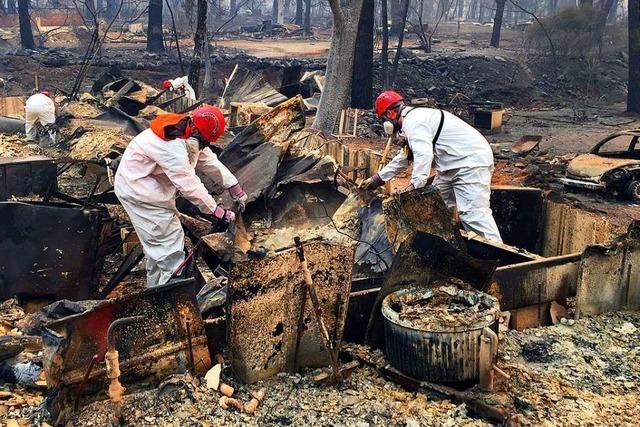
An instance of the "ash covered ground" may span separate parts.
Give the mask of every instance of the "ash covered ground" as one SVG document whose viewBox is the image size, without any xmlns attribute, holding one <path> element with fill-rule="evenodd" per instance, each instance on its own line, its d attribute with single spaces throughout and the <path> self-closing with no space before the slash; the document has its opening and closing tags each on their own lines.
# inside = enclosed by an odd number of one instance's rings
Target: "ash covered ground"
<svg viewBox="0 0 640 427">
<path fill-rule="evenodd" d="M 578 320 L 572 326 L 562 325 L 507 332 L 500 336 L 498 364 L 512 378 L 498 382 L 496 391 L 514 408 L 513 425 L 577 426 L 600 425 L 634 425 L 640 406 L 640 349 L 637 345 L 640 335 L 640 312 L 617 312 Z M 385 379 L 375 367 L 382 357 L 379 353 L 358 346 L 356 353 L 366 353 L 366 358 L 373 364 L 359 367 L 346 382 L 337 386 L 319 386 L 308 376 L 283 374 L 251 386 L 239 385 L 227 376 L 225 380 L 237 388 L 236 395 L 245 401 L 249 400 L 249 391 L 267 388 L 266 399 L 253 416 L 219 408 L 219 393 L 208 389 L 203 380 L 189 375 L 176 375 L 166 380 L 160 387 L 127 395 L 124 408 L 124 415 L 127 425 L 151 426 L 282 425 L 306 425 L 315 426 L 340 425 L 361 427 L 382 425 L 431 426 L 478 426 L 491 424 L 477 417 L 465 404 L 449 400 L 428 391 L 410 392 Z M 7 398 L 0 399 L 0 405 L 6 417 L 26 419 L 29 425 L 39 425 L 48 418 L 40 405 L 42 392 L 14 387 L 9 393 L 32 396 L 24 403 L 7 410 Z M 112 411 L 109 401 L 97 401 L 86 406 L 66 425 L 77 426 L 99 426 L 108 425 Z"/>
<path fill-rule="evenodd" d="M 460 114 L 466 114 L 464 103 L 476 98 L 496 100 L 508 106 L 503 132 L 487 136 L 491 143 L 511 144 L 524 134 L 543 135 L 538 155 L 499 161 L 493 184 L 534 185 L 558 190 L 551 173 L 561 172 L 572 153 L 587 151 L 598 140 L 615 130 L 639 125 L 638 117 L 626 115 L 620 102 L 627 70 L 625 62 L 614 59 L 597 74 L 588 91 L 581 91 L 580 74 L 569 72 L 554 76 L 545 62 L 516 60 L 517 35 L 507 32 L 507 50 L 480 49 L 463 34 L 460 40 L 443 36 L 443 48 L 433 55 L 407 54 L 400 62 L 398 84 L 412 97 L 433 97 L 439 102 L 451 103 Z M 513 410 L 512 425 L 636 425 L 640 405 L 640 312 L 618 312 L 577 320 L 574 325 L 560 325 L 501 333 L 498 364 L 512 378 L 498 382 L 497 392 Z M 381 356 L 367 349 L 357 348 L 372 364 L 363 363 L 346 382 L 338 386 L 318 386 L 312 379 L 313 374 L 299 375 L 282 374 L 250 387 L 234 382 L 227 367 L 223 377 L 236 388 L 239 399 L 249 400 L 249 392 L 266 387 L 267 397 L 254 416 L 220 408 L 218 393 L 208 389 L 202 379 L 184 375 L 173 376 L 156 389 L 134 391 L 125 398 L 124 415 L 128 425 L 152 426 L 283 425 L 343 425 L 360 427 L 382 425 L 430 426 L 489 425 L 465 405 L 429 391 L 409 392 L 382 377 L 375 364 Z M 5 95 L 28 94 L 35 74 L 68 88 L 81 57 L 79 50 L 56 48 L 33 55 L 13 49 L 0 59 L 0 74 L 7 79 Z M 93 127 L 85 120 L 93 116 L 96 108 L 90 101 L 69 106 L 78 118 L 60 130 L 63 137 L 80 125 L 90 130 L 68 151 L 24 145 L 22 137 L 0 135 L 0 156 L 50 155 L 88 158 L 115 145 L 126 144 L 126 137 L 113 130 Z M 178 65 L 174 58 L 146 54 L 130 49 L 111 49 L 90 71 L 87 82 L 93 81 L 108 65 L 119 64 L 126 75 L 159 87 L 163 79 L 177 75 Z M 294 58 L 273 58 L 291 53 L 283 46 L 260 54 L 260 58 L 235 50 L 234 43 L 227 42 L 213 58 L 216 78 L 226 77 L 237 62 L 276 75 L 285 66 L 300 63 L 311 69 L 324 69 L 325 61 L 316 57 Z M 17 425 L 52 425 L 44 408 L 45 387 L 41 381 L 34 387 L 6 385 L 0 386 L 0 421 L 16 420 Z M 640 217 L 636 205 L 608 197 L 579 193 L 573 196 L 575 203 L 624 223 Z M 112 408 L 107 400 L 89 404 L 68 422 L 70 426 L 107 426 Z M 23 311 L 10 301 L 2 304 L 3 335 L 22 335 L 16 322 L 25 316 Z M 85 194 L 93 184 L 75 168 L 61 176 L 61 186 L 71 193 Z M 368 113 L 363 126 L 366 138 L 349 142 L 379 149 L 384 147 L 379 126 Z M 107 273 L 113 273 L 120 259 L 108 261 Z M 378 60 L 376 64 L 376 89 L 381 89 Z M 255 49 L 255 42 L 242 42 L 240 48 Z M 38 361 L 38 355 L 26 353 L 25 359 Z M 140 284 L 143 275 L 138 274 L 131 281 Z M 316 56 L 326 54 L 320 46 Z"/>
</svg>

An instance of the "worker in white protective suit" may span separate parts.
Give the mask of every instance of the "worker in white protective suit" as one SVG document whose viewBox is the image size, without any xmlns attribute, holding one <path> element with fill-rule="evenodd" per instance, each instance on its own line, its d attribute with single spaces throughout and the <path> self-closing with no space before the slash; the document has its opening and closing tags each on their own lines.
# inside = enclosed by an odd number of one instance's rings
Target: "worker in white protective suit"
<svg viewBox="0 0 640 427">
<path fill-rule="evenodd" d="M 37 143 L 37 134 L 36 123 L 40 123 L 44 128 L 46 133 L 43 145 L 48 146 L 55 144 L 56 132 L 55 128 L 56 114 L 56 107 L 51 92 L 44 90 L 39 93 L 34 94 L 27 99 L 25 105 L 25 130 L 27 143 Z"/>
<path fill-rule="evenodd" d="M 173 114 L 160 115 L 150 123 L 150 128 L 142 132 L 129 143 L 118 165 L 114 183 L 115 192 L 127 213 L 143 247 L 147 260 L 147 285 L 151 287 L 165 284 L 184 260 L 184 234 L 175 205 L 176 192 L 180 191 L 181 195 L 194 204 L 205 214 L 230 223 L 235 221 L 235 213 L 217 204 L 196 174 L 196 169 L 207 175 L 228 190 L 233 200 L 237 202 L 242 211 L 247 200 L 247 196 L 236 178 L 218 159 L 209 147 L 223 134 L 225 121 L 221 110 L 214 106 L 204 105 L 192 111 L 191 115 Z"/>
<path fill-rule="evenodd" d="M 196 95 L 194 90 L 189 83 L 188 76 L 185 76 L 163 81 L 163 89 L 167 90 L 167 89 L 180 95 L 184 93 L 186 98 L 192 101 L 196 101 Z"/>
<path fill-rule="evenodd" d="M 413 169 L 411 183 L 408 190 L 420 188 L 426 185 L 429 178 L 434 159 L 437 173 L 433 183 L 439 190 L 447 206 L 451 209 L 457 207 L 463 227 L 487 238 L 498 242 L 502 240 L 490 207 L 490 187 L 493 168 L 493 154 L 488 142 L 478 131 L 458 117 L 443 110 L 421 107 L 412 107 L 405 104 L 401 95 L 394 91 L 385 91 L 375 100 L 375 114 L 386 121 L 384 125 L 389 134 L 401 130 L 406 138 L 406 146 L 380 171 L 360 184 L 361 188 L 372 189 L 382 185 L 413 161 Z"/>
</svg>

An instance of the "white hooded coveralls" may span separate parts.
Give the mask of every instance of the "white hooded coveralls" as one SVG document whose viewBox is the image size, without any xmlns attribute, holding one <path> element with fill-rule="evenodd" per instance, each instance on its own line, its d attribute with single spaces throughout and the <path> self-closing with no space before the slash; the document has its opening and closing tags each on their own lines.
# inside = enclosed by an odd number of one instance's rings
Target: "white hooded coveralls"
<svg viewBox="0 0 640 427">
<path fill-rule="evenodd" d="M 55 123 L 55 103 L 50 97 L 42 93 L 38 93 L 31 96 L 26 100 L 25 107 L 25 131 L 28 143 L 36 141 L 37 133 L 35 123 L 39 122 L 42 126 L 46 126 Z M 48 132 L 49 141 L 48 142 L 50 146 L 55 142 L 55 131 L 52 130 Z"/>
<path fill-rule="evenodd" d="M 204 213 L 213 214 L 217 204 L 196 174 L 196 169 L 207 175 L 225 188 L 232 187 L 238 183 L 236 178 L 220 161 L 208 147 L 200 151 L 198 141 L 194 139 L 175 139 L 167 141 L 157 136 L 151 129 L 147 129 L 134 138 L 127 147 L 122 157 L 115 177 L 114 190 L 127 213 L 140 240 L 146 257 L 147 286 L 158 286 L 167 282 L 175 270 L 184 259 L 184 234 L 175 205 L 176 191 L 180 191 L 181 195 L 194 204 Z"/>
<path fill-rule="evenodd" d="M 190 84 L 189 85 L 188 76 L 184 76 L 182 77 L 178 77 L 174 79 L 170 79 L 169 82 L 171 85 L 171 90 L 177 92 L 184 91 L 186 98 L 190 100 L 195 101 L 196 99 L 196 95 L 194 90 Z"/>
<path fill-rule="evenodd" d="M 405 107 L 402 112 L 402 129 L 414 157 L 413 170 L 411 182 L 415 189 L 426 185 L 434 158 L 437 175 L 434 180 L 434 185 L 439 189 L 446 204 L 450 208 L 457 207 L 464 228 L 468 231 L 473 231 L 489 239 L 502 242 L 499 232 L 490 208 L 490 187 L 493 168 L 493 153 L 487 141 L 478 131 L 458 117 L 445 111 L 443 126 L 435 147 L 435 156 L 432 142 L 440 123 L 441 113 L 438 109 Z M 407 154 L 402 150 L 377 174 L 383 181 L 387 181 L 408 165 Z"/>
</svg>

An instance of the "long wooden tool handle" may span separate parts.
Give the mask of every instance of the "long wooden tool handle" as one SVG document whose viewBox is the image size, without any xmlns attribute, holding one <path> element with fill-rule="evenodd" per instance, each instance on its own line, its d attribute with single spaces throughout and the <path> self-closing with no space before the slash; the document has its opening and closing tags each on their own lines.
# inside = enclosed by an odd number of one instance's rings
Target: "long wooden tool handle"
<svg viewBox="0 0 640 427">
<path fill-rule="evenodd" d="M 379 172 L 385 165 L 391 148 L 392 142 L 392 137 L 391 135 L 388 139 L 384 150 L 382 156 L 378 169 Z"/>
</svg>

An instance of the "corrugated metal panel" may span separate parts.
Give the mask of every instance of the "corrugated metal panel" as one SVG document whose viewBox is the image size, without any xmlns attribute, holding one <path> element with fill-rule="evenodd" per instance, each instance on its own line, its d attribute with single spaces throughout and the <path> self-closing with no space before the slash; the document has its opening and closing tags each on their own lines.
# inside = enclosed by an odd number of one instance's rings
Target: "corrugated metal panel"
<svg viewBox="0 0 640 427">
<path fill-rule="evenodd" d="M 457 382 L 475 380 L 479 377 L 478 361 L 482 329 L 473 330 L 466 332 L 442 333 L 433 333 L 414 330 L 395 324 L 385 318 L 385 331 L 386 355 L 391 364 L 405 374 L 417 379 L 433 382 Z"/>
</svg>

